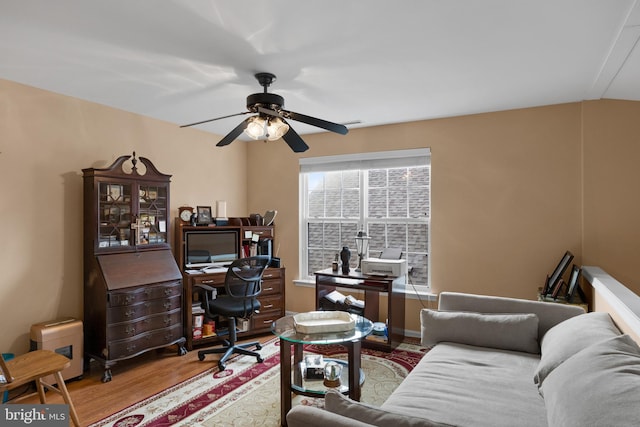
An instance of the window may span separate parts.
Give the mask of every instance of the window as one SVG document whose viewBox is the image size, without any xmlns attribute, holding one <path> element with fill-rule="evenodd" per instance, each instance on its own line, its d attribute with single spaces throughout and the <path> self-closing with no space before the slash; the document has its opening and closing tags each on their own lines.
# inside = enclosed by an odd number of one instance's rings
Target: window
<svg viewBox="0 0 640 427">
<path fill-rule="evenodd" d="M 343 246 L 348 246 L 352 251 L 351 267 L 356 269 L 358 261 L 354 237 L 361 228 L 370 236 L 369 257 L 377 257 L 386 246 L 400 248 L 410 271 L 409 279 L 419 290 L 428 291 L 429 279 L 429 260 L 428 256 L 430 211 L 430 149 L 419 149 L 300 159 L 301 243 L 301 279 L 313 279 L 313 272 L 329 267 Z"/>
</svg>

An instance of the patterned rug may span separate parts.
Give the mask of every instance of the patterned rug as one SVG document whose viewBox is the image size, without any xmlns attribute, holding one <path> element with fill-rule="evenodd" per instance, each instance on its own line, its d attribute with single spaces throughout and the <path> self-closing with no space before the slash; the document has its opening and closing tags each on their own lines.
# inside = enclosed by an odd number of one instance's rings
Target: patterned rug
<svg viewBox="0 0 640 427">
<path fill-rule="evenodd" d="M 280 426 L 279 341 L 275 339 L 265 344 L 260 352 L 265 362 L 256 364 L 255 358 L 246 356 L 234 357 L 227 365 L 227 369 L 221 372 L 215 367 L 93 424 L 89 427 L 103 427 L 220 426 Z M 362 366 L 366 380 L 362 387 L 361 401 L 376 405 L 381 405 L 424 355 L 427 349 L 411 344 L 402 344 L 392 352 L 362 349 Z M 314 353 L 337 359 L 347 359 L 343 346 L 305 346 L 305 352 Z M 302 404 L 322 407 L 323 400 L 294 395 L 293 405 Z"/>
</svg>

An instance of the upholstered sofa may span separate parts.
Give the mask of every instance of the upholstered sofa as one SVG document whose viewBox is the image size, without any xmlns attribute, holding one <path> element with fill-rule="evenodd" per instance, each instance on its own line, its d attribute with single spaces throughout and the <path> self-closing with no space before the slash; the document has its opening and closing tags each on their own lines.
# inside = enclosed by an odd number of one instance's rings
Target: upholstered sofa
<svg viewBox="0 0 640 427">
<path fill-rule="evenodd" d="M 299 405 L 293 408 L 286 417 L 290 427 L 339 426 L 488 426 L 640 426 L 640 346 L 629 336 L 620 332 L 607 313 L 585 313 L 580 307 L 553 303 L 456 293 L 441 293 L 437 310 L 421 310 L 422 344 L 431 348 L 422 360 L 384 403 L 380 408 L 354 401 L 338 393 L 330 392 L 326 396 L 324 409 Z"/>
</svg>

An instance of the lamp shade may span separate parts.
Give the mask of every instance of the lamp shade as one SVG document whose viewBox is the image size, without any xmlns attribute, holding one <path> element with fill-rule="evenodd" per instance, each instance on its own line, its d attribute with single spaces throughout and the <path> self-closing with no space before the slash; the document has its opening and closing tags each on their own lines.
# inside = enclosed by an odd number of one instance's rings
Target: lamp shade
<svg viewBox="0 0 640 427">
<path fill-rule="evenodd" d="M 256 140 L 263 139 L 271 141 L 279 139 L 288 132 L 289 126 L 282 120 L 278 117 L 269 117 L 255 116 L 250 119 L 244 131 L 249 137 Z"/>
<path fill-rule="evenodd" d="M 362 255 L 366 253 L 368 249 L 368 246 L 370 238 L 364 230 L 359 230 L 355 238 L 357 250 L 358 254 Z"/>
</svg>

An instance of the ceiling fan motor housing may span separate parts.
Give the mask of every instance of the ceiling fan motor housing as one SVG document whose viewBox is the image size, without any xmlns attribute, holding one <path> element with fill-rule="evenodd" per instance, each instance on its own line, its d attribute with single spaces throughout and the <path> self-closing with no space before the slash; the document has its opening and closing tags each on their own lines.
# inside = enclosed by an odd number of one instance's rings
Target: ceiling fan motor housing
<svg viewBox="0 0 640 427">
<path fill-rule="evenodd" d="M 268 108 L 271 109 L 278 110 L 284 107 L 284 99 L 282 96 L 272 93 L 256 93 L 248 96 L 246 105 L 248 110 L 252 112 L 257 112 L 258 107 Z"/>
</svg>

